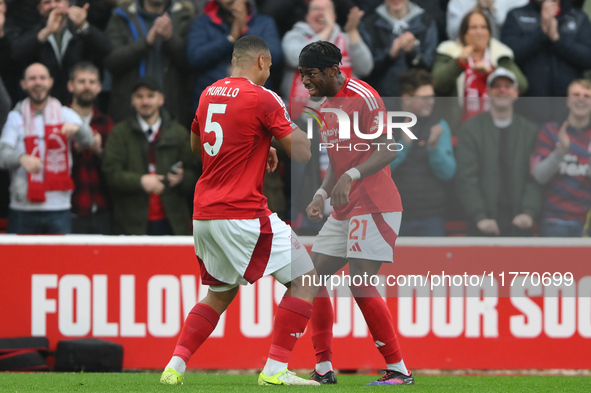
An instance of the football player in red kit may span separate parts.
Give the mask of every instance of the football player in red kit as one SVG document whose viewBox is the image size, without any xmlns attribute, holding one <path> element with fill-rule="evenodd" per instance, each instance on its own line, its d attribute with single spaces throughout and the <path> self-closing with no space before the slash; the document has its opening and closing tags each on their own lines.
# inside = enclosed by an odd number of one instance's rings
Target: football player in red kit
<svg viewBox="0 0 591 393">
<path fill-rule="evenodd" d="M 327 123 L 320 129 L 322 147 L 327 149 L 330 162 L 322 184 L 306 210 L 310 220 L 317 221 L 323 218 L 324 200 L 330 197 L 334 211 L 316 237 L 312 250 L 312 259 L 320 277 L 334 274 L 348 262 L 351 276 L 367 277 L 377 275 L 382 263 L 392 263 L 394 246 L 401 223 L 402 207 L 399 193 L 391 177 L 389 164 L 397 156 L 384 126 L 386 111 L 382 100 L 376 91 L 365 82 L 342 75 L 339 68 L 342 56 L 337 46 L 325 41 L 318 41 L 305 46 L 299 57 L 299 69 L 304 86 L 312 97 L 325 97 L 318 108 Z M 414 378 L 404 364 L 390 311 L 375 286 L 364 280 L 361 285 L 351 285 L 351 292 L 363 314 L 376 345 L 387 365 L 385 375 L 370 384 L 380 385 L 403 384 L 414 384 Z M 318 361 L 311 379 L 324 383 L 336 383 L 332 363 L 332 328 L 334 317 L 332 305 L 325 286 L 321 287 L 315 300 L 311 320 L 312 338 Z M 352 126 L 348 138 L 343 138 L 339 125 L 342 120 L 324 109 L 335 108 L 347 114 Z"/>
<path fill-rule="evenodd" d="M 274 136 L 288 154 L 299 162 L 307 162 L 310 157 L 310 143 L 305 133 L 292 123 L 280 98 L 262 86 L 268 78 L 271 65 L 271 55 L 265 42 L 256 36 L 244 36 L 235 43 L 232 60 L 233 68 L 231 76 L 218 81 L 203 91 L 192 126 L 191 143 L 194 152 L 202 156 L 204 170 L 195 188 L 193 223 L 195 250 L 200 267 L 202 285 L 209 285 L 208 293 L 190 312 L 184 324 L 172 357 L 161 377 L 163 384 L 181 384 L 187 361 L 214 330 L 219 318 L 238 293 L 239 286 L 253 283 L 263 276 L 271 275 L 289 288 L 278 306 L 273 325 L 272 343 L 267 362 L 257 381 L 261 385 L 318 385 L 318 382 L 300 378 L 287 369 L 288 360 L 297 339 L 304 331 L 312 312 L 312 304 L 317 288 L 303 285 L 302 274 L 315 275 L 311 259 L 290 228 L 268 209 L 262 190 L 265 169 L 276 169 L 277 158 L 270 144 Z"/>
</svg>

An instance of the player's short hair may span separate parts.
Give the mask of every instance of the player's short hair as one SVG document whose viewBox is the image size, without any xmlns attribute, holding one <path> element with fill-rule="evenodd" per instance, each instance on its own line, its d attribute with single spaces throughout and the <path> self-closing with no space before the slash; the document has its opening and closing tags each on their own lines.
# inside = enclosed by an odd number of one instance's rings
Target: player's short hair
<svg viewBox="0 0 591 393">
<path fill-rule="evenodd" d="M 247 58 L 253 58 L 259 54 L 270 55 L 270 51 L 268 46 L 264 40 L 259 37 L 252 35 L 247 35 L 242 37 L 235 42 L 233 51 L 232 58 L 235 64 L 239 63 Z"/>
<path fill-rule="evenodd" d="M 433 85 L 433 78 L 430 73 L 423 69 L 414 69 L 405 70 L 400 77 L 399 88 L 401 95 L 406 94 L 412 97 L 414 94 L 420 87 L 428 85 Z"/>
<path fill-rule="evenodd" d="M 74 80 L 77 72 L 80 71 L 85 71 L 93 73 L 97 75 L 100 81 L 100 71 L 98 67 L 91 62 L 87 61 L 80 61 L 73 66 L 69 73 L 69 80 Z"/>
<path fill-rule="evenodd" d="M 475 14 L 478 14 L 484 17 L 487 29 L 489 32 L 490 38 L 492 38 L 492 34 L 491 25 L 489 20 L 485 14 L 480 9 L 476 8 L 465 15 L 460 24 L 459 33 L 459 38 L 462 44 L 466 46 L 465 36 L 468 31 L 470 18 Z"/>
<path fill-rule="evenodd" d="M 586 79 L 575 79 L 577 80 L 573 80 L 569 85 L 567 89 L 567 91 L 574 85 L 579 85 L 583 87 L 585 89 L 591 90 L 591 81 Z"/>
<path fill-rule="evenodd" d="M 317 68 L 322 71 L 326 68 L 341 64 L 342 56 L 341 50 L 335 45 L 327 41 L 316 41 L 305 46 L 302 50 L 299 57 L 299 67 L 312 68 Z"/>
</svg>

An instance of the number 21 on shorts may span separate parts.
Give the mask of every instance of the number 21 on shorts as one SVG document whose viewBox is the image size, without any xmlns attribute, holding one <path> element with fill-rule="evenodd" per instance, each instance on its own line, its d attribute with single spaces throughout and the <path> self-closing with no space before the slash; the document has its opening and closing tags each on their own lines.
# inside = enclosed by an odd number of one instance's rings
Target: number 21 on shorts
<svg viewBox="0 0 591 393">
<path fill-rule="evenodd" d="M 358 240 L 359 238 L 358 234 L 355 233 L 360 229 L 361 226 L 361 240 L 365 240 L 367 231 L 367 227 L 368 221 L 366 220 L 361 220 L 361 221 L 355 218 L 354 218 L 350 221 L 349 225 L 351 229 L 349 233 L 349 240 Z"/>
</svg>

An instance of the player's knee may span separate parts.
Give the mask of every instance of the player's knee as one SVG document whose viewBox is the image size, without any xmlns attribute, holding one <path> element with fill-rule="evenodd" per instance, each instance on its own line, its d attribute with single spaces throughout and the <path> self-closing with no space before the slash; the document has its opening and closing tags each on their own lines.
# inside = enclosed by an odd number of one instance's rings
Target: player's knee
<svg viewBox="0 0 591 393">
<path fill-rule="evenodd" d="M 357 276 L 365 277 L 375 275 L 379 272 L 382 262 L 368 260 L 350 259 L 349 262 L 350 273 L 352 277 Z"/>
<path fill-rule="evenodd" d="M 320 280 L 315 269 L 312 270 L 295 278 L 291 282 L 291 288 L 292 296 L 303 298 L 314 298 L 317 292 L 320 285 Z"/>
</svg>

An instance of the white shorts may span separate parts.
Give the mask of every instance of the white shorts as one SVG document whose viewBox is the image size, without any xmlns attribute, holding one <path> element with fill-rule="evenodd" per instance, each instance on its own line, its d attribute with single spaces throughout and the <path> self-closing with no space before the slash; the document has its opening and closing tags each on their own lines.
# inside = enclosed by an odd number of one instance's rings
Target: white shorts
<svg viewBox="0 0 591 393">
<path fill-rule="evenodd" d="M 200 264 L 202 283 L 209 286 L 212 290 L 223 291 L 242 285 L 253 283 L 263 276 L 272 275 L 283 284 L 287 283 L 313 269 L 313 264 L 309 255 L 289 226 L 279 219 L 275 213 L 267 217 L 254 219 L 204 220 L 193 220 L 193 227 L 195 252 Z"/>
<path fill-rule="evenodd" d="M 388 212 L 384 213 L 373 213 L 351 217 L 345 220 L 337 220 L 330 216 L 315 239 L 312 252 L 343 258 L 353 258 L 386 262 L 393 262 L 393 255 L 394 247 L 400 228 L 402 212 Z"/>
</svg>

